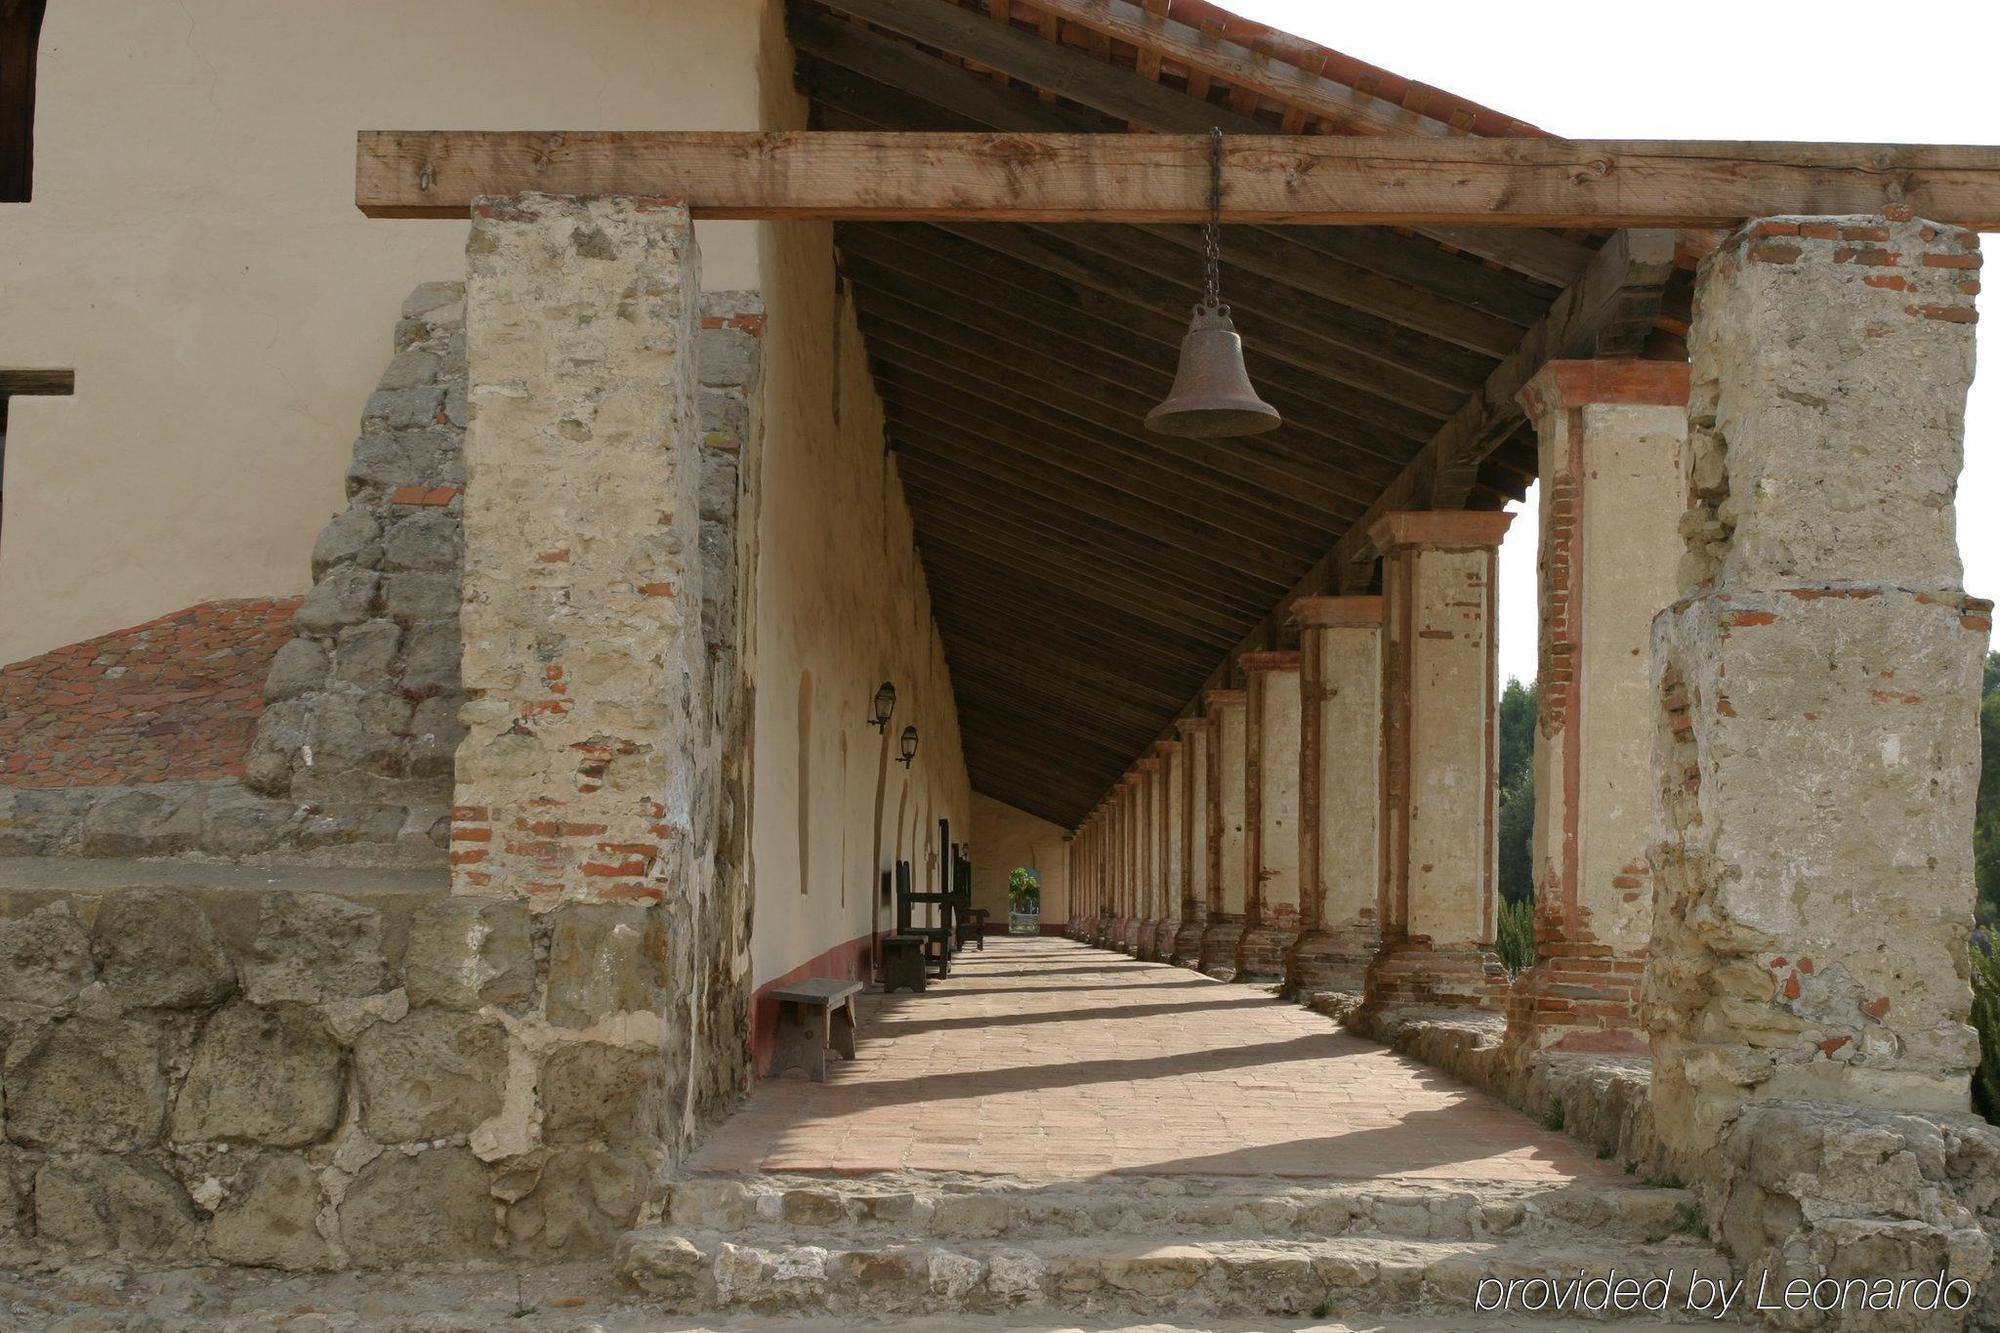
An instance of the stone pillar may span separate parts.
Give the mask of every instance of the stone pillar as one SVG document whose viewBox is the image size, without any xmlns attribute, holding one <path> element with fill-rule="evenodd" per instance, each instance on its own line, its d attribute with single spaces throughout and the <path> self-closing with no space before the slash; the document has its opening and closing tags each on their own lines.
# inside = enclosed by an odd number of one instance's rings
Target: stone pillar
<svg viewBox="0 0 2000 1333">
<path fill-rule="evenodd" d="M 1213 722 L 1209 760 L 1208 847 L 1209 910 L 1198 952 L 1198 969 L 1215 976 L 1233 977 L 1246 912 L 1245 783 L 1247 697 L 1242 690 L 1208 690 L 1204 696 L 1205 710 Z"/>
<path fill-rule="evenodd" d="M 686 892 L 691 823 L 707 760 L 696 691 L 706 676 L 701 626 L 697 504 L 699 421 L 694 349 L 699 317 L 698 261 L 684 208 L 654 201 L 523 196 L 479 205 L 471 234 L 467 324 L 471 363 L 462 623 L 465 738 L 457 751 L 452 873 L 456 892 L 649 901 Z"/>
<path fill-rule="evenodd" d="M 1094 859 L 1096 882 L 1091 942 L 1101 947 L 1108 947 L 1111 936 L 1111 923 L 1114 909 L 1112 852 L 1114 844 L 1111 807 L 1108 799 L 1099 805 L 1094 822 Z"/>
<path fill-rule="evenodd" d="M 1122 863 L 1119 853 L 1119 838 L 1121 830 L 1117 797 L 1118 791 L 1115 786 L 1107 795 L 1101 808 L 1101 846 L 1099 858 L 1102 875 L 1097 944 L 1108 949 L 1115 949 L 1120 906 L 1119 879 Z"/>
<path fill-rule="evenodd" d="M 1536 965 L 1518 977 L 1509 1002 L 1509 1042 L 1520 1052 L 1545 1049 L 1644 1054 L 1637 1002 L 1652 911 L 1650 868 L 1653 709 L 1647 647 L 1652 617 L 1678 595 L 1674 571 L 1681 549 L 1688 365 L 1677 361 L 1552 361 L 1519 395 L 1538 435 L 1540 494 L 1540 624 L 1534 833 Z"/>
<path fill-rule="evenodd" d="M 1116 950 L 1123 919 L 1123 835 L 1122 780 L 1107 797 L 1105 862 L 1106 878 L 1103 947 Z"/>
<path fill-rule="evenodd" d="M 1361 994 L 1368 965 L 1379 948 L 1378 897 L 1381 887 L 1381 806 L 1384 762 L 1381 658 L 1382 598 L 1357 596 L 1299 599 L 1291 610 L 1301 635 L 1300 866 L 1301 933 L 1286 963 L 1286 993 L 1300 997 L 1327 990 Z"/>
<path fill-rule="evenodd" d="M 1179 797 L 1183 815 L 1180 830 L 1178 889 L 1181 897 L 1178 926 L 1168 960 L 1186 966 L 1197 962 L 1208 913 L 1208 769 L 1212 723 L 1205 717 L 1183 718 L 1177 726 L 1183 741 L 1179 767 Z"/>
<path fill-rule="evenodd" d="M 1120 791 L 1121 826 L 1121 913 L 1117 948 L 1136 957 L 1140 919 L 1140 890 L 1142 871 L 1142 775 L 1136 768 L 1122 779 Z"/>
<path fill-rule="evenodd" d="M 1183 902 L 1184 757 L 1182 744 L 1177 741 L 1161 741 L 1155 748 L 1160 760 L 1160 804 L 1161 810 L 1158 890 L 1161 909 L 1151 958 L 1158 961 L 1169 961 L 1180 924 Z"/>
<path fill-rule="evenodd" d="M 1502 512 L 1435 512 L 1388 513 L 1370 531 L 1384 558 L 1383 694 L 1385 703 L 1384 880 L 1381 904 L 1383 946 L 1367 972 L 1364 1005 L 1368 1011 L 1406 1005 L 1503 1009 L 1509 977 L 1492 950 L 1496 905 L 1496 795 L 1495 570 L 1498 545 L 1513 516 Z"/>
<path fill-rule="evenodd" d="M 1299 845 L 1300 654 L 1294 650 L 1244 653 L 1238 660 L 1247 677 L 1245 788 L 1245 923 L 1236 958 L 1236 980 L 1252 982 L 1282 981 L 1285 969 L 1284 958 L 1299 935 Z"/>
<path fill-rule="evenodd" d="M 1693 340 L 1682 597 L 1653 624 L 1655 809 L 1654 910 L 1644 1001 L 1654 1060 L 1655 1118 L 1666 1144 L 1686 1162 L 1710 1166 L 1725 1135 L 1753 1149 L 1757 1123 L 1744 1104 L 1784 1099 L 1905 1113 L 1964 1113 L 1978 1052 L 1968 1021 L 1967 944 L 1973 917 L 1972 820 L 1981 767 L 1978 714 L 1991 605 L 1962 593 L 1953 496 L 1963 458 L 1964 406 L 1972 369 L 1978 237 L 1949 226 L 1878 218 L 1769 219 L 1736 231 L 1700 270 Z M 1825 1190 L 1861 1189 L 1857 1182 L 1820 1179 Z M 1762 1173 L 1756 1150 L 1737 1167 Z"/>
<path fill-rule="evenodd" d="M 1154 958 L 1156 939 L 1163 911 L 1160 861 L 1162 809 L 1161 759 L 1150 755 L 1138 761 L 1137 794 L 1140 808 L 1138 861 L 1140 870 L 1138 922 L 1134 938 L 1134 956 L 1143 959 Z"/>
</svg>

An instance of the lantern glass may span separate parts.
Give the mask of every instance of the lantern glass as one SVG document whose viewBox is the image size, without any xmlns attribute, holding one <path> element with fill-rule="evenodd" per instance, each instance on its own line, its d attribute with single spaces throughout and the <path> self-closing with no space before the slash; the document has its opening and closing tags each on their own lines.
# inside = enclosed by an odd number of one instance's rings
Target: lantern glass
<svg viewBox="0 0 2000 1333">
<path fill-rule="evenodd" d="M 899 747 L 900 753 L 900 762 L 907 766 L 912 763 L 918 749 L 918 730 L 913 724 L 905 727 L 901 734 Z"/>
<path fill-rule="evenodd" d="M 892 682 L 884 681 L 873 696 L 871 724 L 879 730 L 884 730 L 893 715 L 898 695 Z"/>
</svg>

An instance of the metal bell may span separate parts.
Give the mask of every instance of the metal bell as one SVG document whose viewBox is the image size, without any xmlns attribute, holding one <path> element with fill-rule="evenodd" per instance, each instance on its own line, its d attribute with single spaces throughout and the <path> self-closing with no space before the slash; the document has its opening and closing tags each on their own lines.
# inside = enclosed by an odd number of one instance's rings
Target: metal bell
<svg viewBox="0 0 2000 1333">
<path fill-rule="evenodd" d="M 1279 412 L 1260 399 L 1249 380 L 1243 357 L 1242 343 L 1229 316 L 1228 306 L 1203 302 L 1195 306 L 1191 325 L 1182 342 L 1176 376 L 1169 395 L 1145 416 L 1146 427 L 1161 434 L 1200 438 L 1240 436 L 1267 432 L 1282 424 Z"/>
</svg>

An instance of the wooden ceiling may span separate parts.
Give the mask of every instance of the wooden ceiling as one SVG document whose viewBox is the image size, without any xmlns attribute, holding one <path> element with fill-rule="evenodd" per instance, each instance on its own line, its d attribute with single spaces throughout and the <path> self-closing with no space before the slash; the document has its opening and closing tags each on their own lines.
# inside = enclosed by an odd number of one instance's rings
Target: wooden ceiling
<svg viewBox="0 0 2000 1333">
<path fill-rule="evenodd" d="M 1373 577 L 1354 526 L 1375 506 L 1496 508 L 1522 495 L 1535 473 L 1534 445 L 1512 403 L 1510 359 L 1549 324 L 1560 294 L 1590 271 L 1600 236 L 1514 229 L 1226 228 L 1222 287 L 1236 314 L 1253 380 L 1286 423 L 1268 436 L 1208 442 L 1150 435 L 1141 418 L 1168 389 L 1203 265 L 1199 230 L 1174 225 L 841 223 L 836 234 L 909 503 L 953 679 L 972 785 L 986 795 L 1072 828 L 1205 686 L 1226 682 L 1234 652 L 1281 642 L 1283 601 Z M 818 129 L 1352 133 L 1539 133 L 1505 117 L 1195 3 L 1047 0 L 793 0 L 788 15 L 798 80 Z M 1657 280 L 1625 291 L 1612 282 L 1613 313 L 1592 320 L 1594 350 L 1678 354 Z"/>
</svg>

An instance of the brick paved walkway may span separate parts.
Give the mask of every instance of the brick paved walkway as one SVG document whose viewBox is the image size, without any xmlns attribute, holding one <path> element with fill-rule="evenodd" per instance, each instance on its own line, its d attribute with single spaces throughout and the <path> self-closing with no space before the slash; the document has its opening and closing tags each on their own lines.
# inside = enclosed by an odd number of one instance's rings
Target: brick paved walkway
<svg viewBox="0 0 2000 1333">
<path fill-rule="evenodd" d="M 956 961 L 952 977 L 924 995 L 864 996 L 858 1059 L 835 1065 L 826 1084 L 767 1079 L 697 1153 L 691 1168 L 711 1172 L 937 1170 L 1057 1179 L 1120 1172 L 1338 1178 L 1406 1177 L 1519 1181 L 1618 1180 L 1616 1169 L 1481 1092 L 1337 1028 L 1326 1018 L 1253 989 L 1055 938 L 995 940 Z"/>
</svg>

